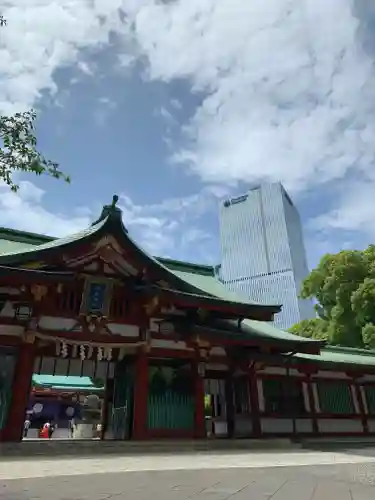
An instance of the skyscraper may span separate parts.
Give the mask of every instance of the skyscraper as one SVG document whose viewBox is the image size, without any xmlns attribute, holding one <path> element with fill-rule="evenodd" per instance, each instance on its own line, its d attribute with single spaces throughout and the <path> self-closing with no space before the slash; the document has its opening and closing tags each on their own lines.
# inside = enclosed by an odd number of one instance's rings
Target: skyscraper
<svg viewBox="0 0 375 500">
<path fill-rule="evenodd" d="M 254 301 L 262 303 L 283 304 L 283 311 L 275 317 L 275 324 L 285 330 L 301 320 L 316 317 L 312 302 L 298 298 L 302 282 L 308 273 L 307 262 L 299 213 L 281 183 L 262 183 L 243 195 L 236 198 L 225 200 L 220 207 L 220 233 L 221 261 L 220 278 L 229 289 L 239 291 Z"/>
</svg>

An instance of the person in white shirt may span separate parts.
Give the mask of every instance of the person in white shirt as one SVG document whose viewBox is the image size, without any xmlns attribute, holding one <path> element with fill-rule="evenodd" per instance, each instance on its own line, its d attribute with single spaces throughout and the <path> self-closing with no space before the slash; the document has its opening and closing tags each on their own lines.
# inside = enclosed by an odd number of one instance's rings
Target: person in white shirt
<svg viewBox="0 0 375 500">
<path fill-rule="evenodd" d="M 31 425 L 31 421 L 30 420 L 27 416 L 24 422 L 23 433 L 23 438 L 26 438 Z"/>
</svg>

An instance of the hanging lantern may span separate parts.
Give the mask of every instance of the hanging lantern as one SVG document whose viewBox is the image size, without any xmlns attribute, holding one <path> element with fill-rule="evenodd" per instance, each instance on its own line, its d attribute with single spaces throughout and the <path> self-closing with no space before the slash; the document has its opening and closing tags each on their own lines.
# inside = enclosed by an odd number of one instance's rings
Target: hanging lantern
<svg viewBox="0 0 375 500">
<path fill-rule="evenodd" d="M 15 317 L 18 321 L 22 321 L 22 322 L 30 320 L 32 316 L 32 308 L 26 303 L 18 303 L 15 309 Z"/>
</svg>

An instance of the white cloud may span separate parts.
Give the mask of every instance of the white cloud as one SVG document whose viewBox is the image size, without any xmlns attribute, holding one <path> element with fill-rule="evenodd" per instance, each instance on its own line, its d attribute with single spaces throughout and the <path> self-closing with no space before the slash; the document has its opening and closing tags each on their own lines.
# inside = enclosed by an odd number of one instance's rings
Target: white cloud
<svg viewBox="0 0 375 500">
<path fill-rule="evenodd" d="M 119 205 L 123 212 L 123 219 L 131 234 L 153 254 L 168 257 L 197 261 L 216 263 L 218 256 L 217 234 L 210 228 L 210 232 L 202 228 L 207 226 L 203 219 L 207 212 L 216 211 L 219 200 L 227 191 L 215 186 L 210 186 L 205 188 L 199 193 L 181 198 L 169 198 L 159 203 L 148 205 L 140 205 L 135 203 L 125 194 L 121 194 Z"/>
<path fill-rule="evenodd" d="M 374 242 L 375 236 L 374 211 L 375 189 L 375 179 L 369 178 L 360 180 L 353 180 L 340 188 L 334 208 L 328 212 L 311 220 L 309 226 L 311 231 L 319 231 L 321 234 L 330 235 L 334 232 L 336 236 L 341 233 L 341 237 L 345 238 L 345 235 L 349 233 L 362 233 L 363 241 L 367 244 Z"/>
<path fill-rule="evenodd" d="M 369 53 L 363 49 L 359 22 L 353 13 L 351 0 L 274 0 L 204 0 L 184 0 L 177 2 L 158 2 L 150 0 L 115 0 L 95 1 L 61 0 L 57 3 L 46 0 L 19 0 L 9 2 L 4 14 L 8 21 L 8 27 L 2 30 L 0 42 L 0 108 L 6 111 L 32 106 L 45 88 L 55 93 L 54 70 L 65 65 L 75 65 L 86 73 L 94 71 L 83 59 L 82 48 L 98 49 L 109 42 L 109 33 L 116 32 L 124 48 L 118 59 L 132 61 L 138 56 L 149 61 L 149 78 L 167 81 L 183 78 L 190 79 L 193 88 L 205 91 L 206 95 L 187 128 L 190 140 L 188 147 L 174 154 L 175 160 L 183 163 L 209 182 L 251 181 L 260 177 L 281 180 L 293 190 L 343 177 L 353 168 L 367 170 L 375 152 L 374 104 L 375 100 L 374 69 Z M 371 5 L 362 3 L 362 11 L 371 10 Z"/>
<path fill-rule="evenodd" d="M 103 44 L 107 44 L 110 30 L 120 30 L 122 25 L 118 12 L 122 4 L 121 0 L 109 0 L 92 2 L 88 0 L 61 0 L 57 1 L 43 0 L 10 0 L 1 11 L 8 22 L 8 26 L 1 30 L 0 45 L 0 111 L 10 113 L 29 108 L 35 104 L 42 90 L 48 90 L 53 93 L 57 91 L 53 76 L 57 68 L 77 63 L 80 70 L 87 70 L 88 66 L 79 61 L 82 48 L 100 48 Z"/>
<path fill-rule="evenodd" d="M 174 160 L 216 186 L 240 180 L 251 181 L 260 177 L 281 180 L 294 191 L 303 191 L 323 183 L 365 177 L 372 168 L 375 151 L 375 77 L 369 24 L 367 18 L 375 9 L 369 0 L 251 0 L 186 0 L 167 2 L 148 0 L 12 0 L 7 2 L 3 14 L 8 19 L 8 27 L 1 30 L 0 45 L 0 108 L 2 112 L 11 112 L 35 105 L 43 91 L 57 92 L 53 72 L 64 66 L 74 65 L 87 76 L 97 69 L 85 61 L 84 49 L 98 50 L 109 43 L 109 34 L 115 32 L 122 49 L 118 60 L 130 70 L 138 58 L 147 62 L 150 80 L 172 81 L 181 78 L 189 80 L 193 91 L 203 91 L 203 100 L 187 127 L 188 143 L 183 150 L 174 151 Z M 342 196 L 319 224 L 345 231 L 370 231 L 371 222 L 365 200 L 374 192 L 365 185 L 361 202 Z M 161 214 L 172 206 L 182 211 L 188 205 L 199 211 L 204 201 L 168 200 L 157 207 Z M 176 111 L 181 107 L 171 102 Z M 44 214 L 40 207 L 39 218 Z"/>
<path fill-rule="evenodd" d="M 26 181 L 19 182 L 20 188 L 17 193 L 11 192 L 7 186 L 0 185 L 0 226 L 8 227 L 37 233 L 60 237 L 80 230 L 86 227 L 91 223 L 92 217 L 78 209 L 76 214 L 54 214 L 47 210 L 43 206 L 43 199 L 44 191 L 40 189 L 30 182 Z"/>
<path fill-rule="evenodd" d="M 343 177 L 357 163 L 357 169 L 367 169 L 375 152 L 373 106 L 375 95 L 372 61 L 362 48 L 358 38 L 359 23 L 351 10 L 352 2 L 348 0 L 281 1 L 243 0 L 190 0 L 163 5 L 151 5 L 139 9 L 134 19 L 137 38 L 150 63 L 150 79 L 169 80 L 183 77 L 190 78 L 195 87 L 208 93 L 189 125 L 190 147 L 176 154 L 177 160 L 187 164 L 204 179 L 212 181 L 243 180 L 251 181 L 263 177 L 284 181 L 289 188 L 298 189 Z"/>
</svg>

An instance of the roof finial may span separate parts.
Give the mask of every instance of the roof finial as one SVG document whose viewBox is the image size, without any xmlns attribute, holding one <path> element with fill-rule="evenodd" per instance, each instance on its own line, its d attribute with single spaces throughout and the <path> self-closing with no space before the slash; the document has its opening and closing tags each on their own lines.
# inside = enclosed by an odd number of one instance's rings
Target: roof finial
<svg viewBox="0 0 375 500">
<path fill-rule="evenodd" d="M 114 196 L 113 194 L 112 205 L 111 203 L 111 208 L 115 208 L 117 203 L 119 199 L 119 196 L 115 194 Z"/>
<path fill-rule="evenodd" d="M 117 195 L 113 195 L 112 199 L 112 203 L 103 207 L 102 212 L 98 220 L 93 223 L 93 225 L 97 224 L 103 220 L 107 218 L 113 220 L 120 220 L 120 222 L 122 218 L 122 214 L 121 209 L 116 206 L 119 200 L 119 196 Z"/>
</svg>

